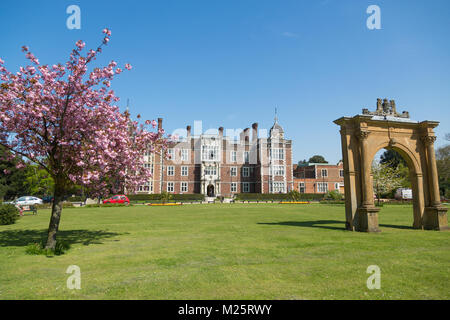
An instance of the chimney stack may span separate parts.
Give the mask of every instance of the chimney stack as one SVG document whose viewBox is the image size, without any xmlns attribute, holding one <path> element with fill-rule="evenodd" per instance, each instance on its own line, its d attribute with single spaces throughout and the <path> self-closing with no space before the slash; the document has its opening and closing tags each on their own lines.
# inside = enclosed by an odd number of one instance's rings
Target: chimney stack
<svg viewBox="0 0 450 320">
<path fill-rule="evenodd" d="M 191 127 L 189 124 L 186 128 L 187 134 L 187 138 L 190 138 L 191 134 Z"/>
<path fill-rule="evenodd" d="M 244 135 L 246 143 L 248 140 L 249 142 L 249 128 L 245 128 L 244 131 Z"/>
<path fill-rule="evenodd" d="M 219 127 L 218 132 L 219 130 L 219 137 L 222 138 L 223 138 L 223 132 L 224 128 L 223 127 Z"/>
<path fill-rule="evenodd" d="M 163 119 L 162 118 L 158 118 L 158 130 L 161 130 L 162 128 L 162 123 Z"/>
<path fill-rule="evenodd" d="M 258 137 L 258 123 L 253 123 L 252 126 L 252 140 L 253 142 L 257 141 Z"/>
</svg>

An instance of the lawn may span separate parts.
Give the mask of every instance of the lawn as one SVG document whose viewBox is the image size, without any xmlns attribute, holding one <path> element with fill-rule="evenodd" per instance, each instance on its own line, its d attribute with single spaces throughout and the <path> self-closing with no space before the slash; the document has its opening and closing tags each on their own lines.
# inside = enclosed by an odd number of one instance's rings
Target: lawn
<svg viewBox="0 0 450 320">
<path fill-rule="evenodd" d="M 340 205 L 222 204 L 167 207 L 72 208 L 63 210 L 59 238 L 71 244 L 71 249 L 64 255 L 51 257 L 27 255 L 24 250 L 29 243 L 40 240 L 45 234 L 49 220 L 50 210 L 41 210 L 37 216 L 25 216 L 14 225 L 0 226 L 0 299 L 450 299 L 450 232 L 412 230 L 412 206 L 385 206 L 380 213 L 381 234 L 371 234 L 344 231 L 344 207 Z M 78 265 L 81 270 L 81 290 L 68 290 L 65 281 L 70 275 L 65 273 L 69 265 Z M 365 272 L 369 265 L 378 265 L 381 269 L 381 290 L 369 290 L 365 284 L 370 275 Z"/>
</svg>

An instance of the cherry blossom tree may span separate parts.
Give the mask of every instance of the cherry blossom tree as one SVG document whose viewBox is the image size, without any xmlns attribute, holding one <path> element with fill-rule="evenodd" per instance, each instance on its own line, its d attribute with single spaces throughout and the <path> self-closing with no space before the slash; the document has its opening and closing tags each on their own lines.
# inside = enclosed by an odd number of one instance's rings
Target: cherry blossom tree
<svg viewBox="0 0 450 320">
<path fill-rule="evenodd" d="M 111 33 L 110 29 L 103 29 L 104 37 L 100 46 L 95 50 L 84 52 L 85 43 L 80 40 L 72 51 L 66 64 L 42 65 L 27 46 L 21 47 L 30 64 L 15 73 L 9 72 L 4 65 L 4 61 L 0 58 L 0 145 L 11 151 L 15 155 L 39 165 L 49 173 L 54 181 L 54 199 L 45 249 L 54 249 L 62 210 L 62 204 L 65 193 L 72 184 L 82 185 L 101 194 L 109 178 L 114 177 L 114 186 L 132 192 L 141 184 L 147 181 L 151 175 L 150 170 L 143 167 L 144 151 L 161 152 L 168 142 L 163 130 L 153 130 L 156 126 L 156 122 L 147 120 L 143 125 L 131 120 L 128 112 L 121 113 L 116 103 L 120 100 L 110 88 L 113 77 L 123 72 L 114 60 L 102 68 L 97 67 L 88 73 L 88 64 L 95 60 L 110 40 Z M 124 68 L 128 70 L 132 68 L 130 64 L 125 64 Z"/>
</svg>

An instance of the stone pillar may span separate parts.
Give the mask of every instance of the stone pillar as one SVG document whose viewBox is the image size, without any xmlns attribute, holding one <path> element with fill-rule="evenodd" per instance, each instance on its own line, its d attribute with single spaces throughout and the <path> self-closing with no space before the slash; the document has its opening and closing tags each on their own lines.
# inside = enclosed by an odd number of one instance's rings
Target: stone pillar
<svg viewBox="0 0 450 320">
<path fill-rule="evenodd" d="M 358 133 L 358 139 L 360 140 L 361 154 L 361 173 L 363 197 L 362 206 L 365 207 L 373 207 L 374 205 L 373 192 L 373 188 L 371 178 L 371 160 L 369 157 L 368 152 L 367 139 L 370 133 L 369 131 L 365 130 L 360 130 Z"/>
<path fill-rule="evenodd" d="M 429 180 L 428 183 L 430 192 L 430 206 L 425 208 L 423 223 L 424 229 L 433 230 L 449 230 L 447 214 L 447 208 L 441 205 L 439 188 L 438 175 L 434 148 L 435 136 L 427 135 L 421 138 L 426 147 L 427 154 L 428 176 Z"/>
<path fill-rule="evenodd" d="M 427 155 L 429 171 L 429 182 L 431 194 L 431 204 L 433 207 L 440 206 L 441 202 L 440 201 L 440 196 L 438 178 L 438 174 L 435 155 L 434 144 L 436 140 L 436 136 L 424 136 L 423 141 L 426 147 L 427 151 Z"/>
<path fill-rule="evenodd" d="M 370 133 L 367 129 L 362 129 L 356 134 L 360 142 L 361 158 L 360 166 L 361 170 L 360 174 L 361 178 L 362 200 L 362 205 L 358 208 L 354 223 L 355 230 L 362 232 L 380 232 L 378 221 L 378 216 L 379 208 L 374 207 L 373 190 L 371 175 L 371 158 L 369 158 L 368 142 L 367 139 Z"/>
</svg>

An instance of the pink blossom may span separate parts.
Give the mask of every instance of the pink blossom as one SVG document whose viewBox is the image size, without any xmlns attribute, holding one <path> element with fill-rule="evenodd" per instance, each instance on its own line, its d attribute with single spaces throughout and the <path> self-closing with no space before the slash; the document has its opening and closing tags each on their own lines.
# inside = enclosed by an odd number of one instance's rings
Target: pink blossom
<svg viewBox="0 0 450 320">
<path fill-rule="evenodd" d="M 131 65 L 127 63 L 126 65 L 125 63 L 125 67 L 127 70 L 131 70 L 132 68 L 132 66 Z"/>
<path fill-rule="evenodd" d="M 111 30 L 108 29 L 108 28 L 104 28 L 102 32 L 108 36 L 111 36 Z"/>
</svg>

